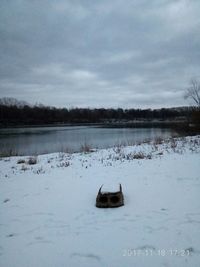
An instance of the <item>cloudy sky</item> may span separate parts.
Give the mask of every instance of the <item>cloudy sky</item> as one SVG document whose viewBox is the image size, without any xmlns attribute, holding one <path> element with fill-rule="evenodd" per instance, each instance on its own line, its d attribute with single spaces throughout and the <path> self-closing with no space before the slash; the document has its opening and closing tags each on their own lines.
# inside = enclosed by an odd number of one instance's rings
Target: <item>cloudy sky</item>
<svg viewBox="0 0 200 267">
<path fill-rule="evenodd" d="M 188 85 L 191 78 L 200 76 L 200 0 L 192 0 L 75 0 L 0 0 L 0 97 L 13 97 L 33 103 L 38 102 L 59 107 L 93 107 L 154 108 L 187 105 L 187 103 L 183 98 L 184 90 Z"/>
</svg>

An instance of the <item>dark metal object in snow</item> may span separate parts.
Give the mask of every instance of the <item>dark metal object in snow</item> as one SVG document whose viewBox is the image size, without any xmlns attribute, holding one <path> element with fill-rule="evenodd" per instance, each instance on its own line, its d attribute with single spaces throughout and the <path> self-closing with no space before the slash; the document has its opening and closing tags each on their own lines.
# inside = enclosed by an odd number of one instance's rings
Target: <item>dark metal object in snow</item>
<svg viewBox="0 0 200 267">
<path fill-rule="evenodd" d="M 120 185 L 120 190 L 116 192 L 101 192 L 102 185 L 99 190 L 96 199 L 96 207 L 101 208 L 112 208 L 119 207 L 124 205 L 124 199 L 122 189 L 121 183 Z"/>
</svg>

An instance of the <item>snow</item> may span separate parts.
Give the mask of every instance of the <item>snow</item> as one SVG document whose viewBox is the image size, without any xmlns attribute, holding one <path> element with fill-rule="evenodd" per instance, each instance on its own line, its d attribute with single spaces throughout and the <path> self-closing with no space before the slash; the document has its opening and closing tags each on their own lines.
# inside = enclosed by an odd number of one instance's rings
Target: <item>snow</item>
<svg viewBox="0 0 200 267">
<path fill-rule="evenodd" d="M 200 265 L 200 203 L 199 199 L 200 179 L 200 166 L 199 162 L 200 144 L 200 136 L 169 140 L 164 142 L 150 143 L 127 147 L 116 147 L 112 149 L 97 150 L 93 152 L 72 154 L 57 153 L 37 156 L 37 165 L 28 165 L 28 157 L 18 157 L 2 158 L 0 162 L 0 267 L 80 267 L 113 266 L 117 267 L 142 266 L 168 266 L 179 267 Z M 104 184 L 102 191 L 117 191 L 121 182 L 124 195 L 125 205 L 119 208 L 111 209 L 99 209 L 95 207 L 95 200 L 99 187 Z M 16 164 L 20 159 L 24 159 L 26 163 Z"/>
</svg>

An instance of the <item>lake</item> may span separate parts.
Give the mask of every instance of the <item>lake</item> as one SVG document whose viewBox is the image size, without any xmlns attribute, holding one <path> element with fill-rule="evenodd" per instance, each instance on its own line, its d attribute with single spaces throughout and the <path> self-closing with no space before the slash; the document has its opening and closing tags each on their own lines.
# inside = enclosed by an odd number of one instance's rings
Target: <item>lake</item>
<svg viewBox="0 0 200 267">
<path fill-rule="evenodd" d="M 86 144 L 93 148 L 105 148 L 114 146 L 120 144 L 131 144 L 148 140 L 153 140 L 157 138 L 168 138 L 177 134 L 174 130 L 166 128 L 105 128 L 97 126 L 58 126 L 56 127 L 37 127 L 15 128 L 8 128 L 0 129 L 0 152 L 7 154 L 11 151 L 20 155 L 31 155 L 58 152 L 75 152 L 80 151 L 81 147 Z"/>
</svg>

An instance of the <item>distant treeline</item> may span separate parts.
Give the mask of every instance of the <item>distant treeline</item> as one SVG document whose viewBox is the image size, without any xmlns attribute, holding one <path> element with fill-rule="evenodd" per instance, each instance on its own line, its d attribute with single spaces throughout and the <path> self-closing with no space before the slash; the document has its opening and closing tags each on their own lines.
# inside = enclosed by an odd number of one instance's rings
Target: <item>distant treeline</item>
<svg viewBox="0 0 200 267">
<path fill-rule="evenodd" d="M 21 107 L 13 106 L 0 105 L 0 126 L 17 125 L 39 125 L 44 124 L 67 123 L 104 123 L 110 121 L 116 122 L 117 121 L 124 121 L 143 120 L 141 119 L 150 120 L 154 119 L 165 120 L 171 120 L 183 117 L 187 118 L 191 113 L 193 109 L 189 107 L 181 108 L 166 108 L 151 110 L 153 109 L 120 109 L 122 108 L 114 109 L 110 108 L 108 109 L 100 108 L 96 109 L 84 108 L 75 108 L 69 109 L 65 108 L 43 107 L 34 106 L 36 107 L 25 106 Z"/>
</svg>

